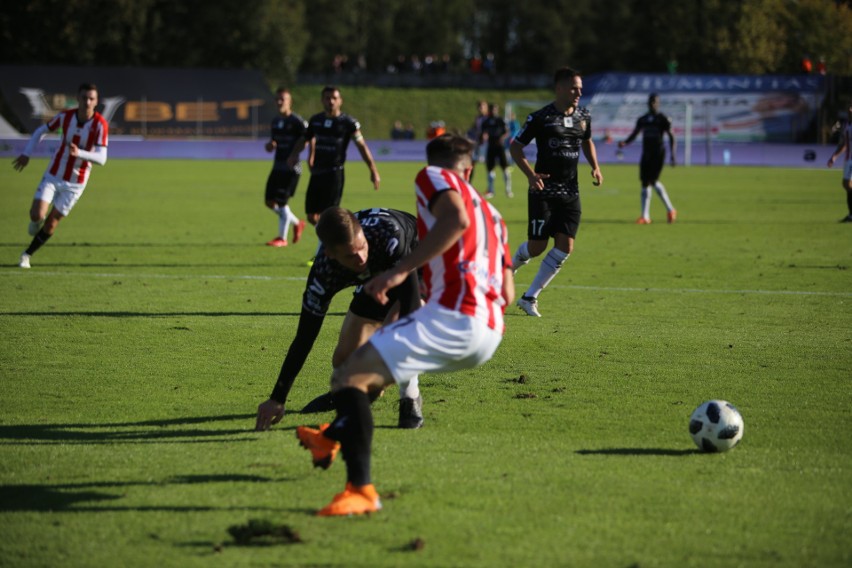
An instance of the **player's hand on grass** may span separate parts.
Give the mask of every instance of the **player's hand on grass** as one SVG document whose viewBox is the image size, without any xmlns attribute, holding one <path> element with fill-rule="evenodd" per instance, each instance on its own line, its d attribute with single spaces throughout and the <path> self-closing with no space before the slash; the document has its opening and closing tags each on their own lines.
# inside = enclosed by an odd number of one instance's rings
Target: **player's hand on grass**
<svg viewBox="0 0 852 568">
<path fill-rule="evenodd" d="M 530 175 L 528 175 L 529 187 L 538 190 L 544 190 L 544 180 L 551 176 L 548 174 L 534 172 Z"/>
<path fill-rule="evenodd" d="M 264 431 L 269 429 L 271 425 L 277 424 L 285 415 L 284 405 L 272 399 L 267 400 L 258 406 L 256 425 L 256 431 Z"/>
<path fill-rule="evenodd" d="M 29 157 L 22 154 L 16 158 L 13 162 L 13 166 L 16 171 L 21 171 L 28 165 L 29 161 Z"/>
</svg>

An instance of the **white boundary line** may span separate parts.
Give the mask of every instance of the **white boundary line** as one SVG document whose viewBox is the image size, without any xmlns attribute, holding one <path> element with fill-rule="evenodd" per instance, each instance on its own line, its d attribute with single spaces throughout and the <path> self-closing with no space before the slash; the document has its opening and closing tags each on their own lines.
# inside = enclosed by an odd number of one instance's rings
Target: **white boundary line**
<svg viewBox="0 0 852 568">
<path fill-rule="evenodd" d="M 240 275 L 179 275 L 140 273 L 105 273 L 48 271 L 15 269 L 13 270 L 0 270 L 0 276 L 63 276 L 109 278 L 172 279 L 177 280 L 245 280 L 268 281 L 306 281 L 306 277 L 286 276 Z M 833 292 L 811 291 L 781 290 L 723 289 L 719 290 L 686 288 L 632 287 L 608 287 L 573 285 L 557 285 L 549 286 L 558 289 L 567 289 L 585 291 L 614 292 L 637 292 L 679 294 L 719 294 L 752 295 L 809 296 L 834 297 L 852 297 L 852 292 Z"/>
</svg>

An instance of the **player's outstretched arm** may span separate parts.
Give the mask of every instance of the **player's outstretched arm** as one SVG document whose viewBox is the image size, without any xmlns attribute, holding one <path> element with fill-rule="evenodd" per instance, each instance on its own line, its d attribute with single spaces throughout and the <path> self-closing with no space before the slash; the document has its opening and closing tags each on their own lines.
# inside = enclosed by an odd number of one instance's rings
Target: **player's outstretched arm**
<svg viewBox="0 0 852 568">
<path fill-rule="evenodd" d="M 292 342 L 282 365 L 277 381 L 269 399 L 258 406 L 255 430 L 260 431 L 268 430 L 270 426 L 278 423 L 284 416 L 287 397 L 298 374 L 301 370 L 307 358 L 320 331 L 324 318 L 303 309 L 299 321 L 296 334 Z"/>
<path fill-rule="evenodd" d="M 458 240 L 470 224 L 461 195 L 454 190 L 446 190 L 437 195 L 431 207 L 432 212 L 436 219 L 435 224 L 414 250 L 400 260 L 395 267 L 378 275 L 365 284 L 365 291 L 379 303 L 386 304 L 388 300 L 387 291 L 403 282 L 410 272 L 425 264 L 435 257 L 442 254 Z"/>
</svg>

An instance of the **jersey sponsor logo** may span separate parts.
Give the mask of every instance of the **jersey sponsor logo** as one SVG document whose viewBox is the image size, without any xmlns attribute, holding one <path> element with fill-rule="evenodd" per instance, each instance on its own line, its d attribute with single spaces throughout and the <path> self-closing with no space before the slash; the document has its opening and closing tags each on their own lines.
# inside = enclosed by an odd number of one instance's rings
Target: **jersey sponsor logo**
<svg viewBox="0 0 852 568">
<path fill-rule="evenodd" d="M 563 117 L 563 125 L 564 127 L 569 128 L 573 127 L 573 117 Z"/>
<path fill-rule="evenodd" d="M 333 120 L 331 119 L 326 119 L 324 122 L 324 127 L 326 128 L 330 128 L 332 125 L 333 124 Z"/>
</svg>

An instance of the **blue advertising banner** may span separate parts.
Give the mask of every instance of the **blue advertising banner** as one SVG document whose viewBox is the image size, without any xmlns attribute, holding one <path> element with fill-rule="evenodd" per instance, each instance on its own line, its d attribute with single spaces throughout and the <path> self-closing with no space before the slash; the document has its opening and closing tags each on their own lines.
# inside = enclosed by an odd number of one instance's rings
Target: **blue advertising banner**
<svg viewBox="0 0 852 568">
<path fill-rule="evenodd" d="M 632 131 L 638 117 L 647 112 L 648 96 L 652 93 L 660 94 L 660 109 L 673 120 L 675 136 L 683 136 L 687 127 L 691 128 L 691 136 L 696 140 L 708 137 L 718 142 L 797 142 L 813 124 L 825 96 L 825 77 L 818 75 L 691 75 L 628 74 L 602 74 L 587 82 L 584 104 L 592 108 L 596 132 L 607 129 L 613 138 L 622 139 Z"/>
</svg>

